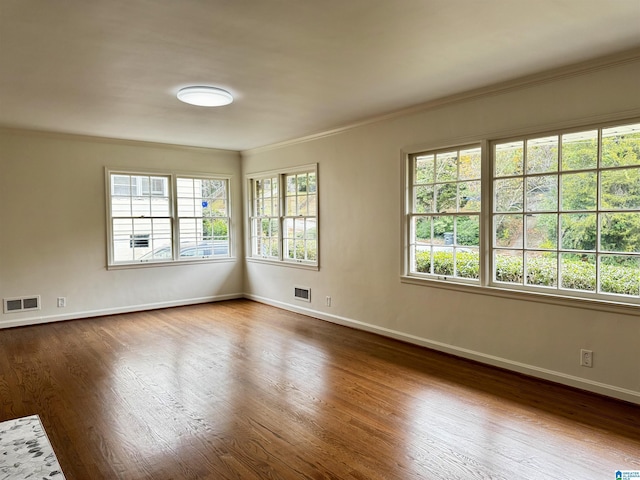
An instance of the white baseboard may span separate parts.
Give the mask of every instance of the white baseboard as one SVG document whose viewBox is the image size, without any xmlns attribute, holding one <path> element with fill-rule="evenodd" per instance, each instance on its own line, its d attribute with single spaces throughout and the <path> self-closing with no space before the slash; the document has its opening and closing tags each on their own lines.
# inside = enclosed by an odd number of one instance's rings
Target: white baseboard
<svg viewBox="0 0 640 480">
<path fill-rule="evenodd" d="M 637 404 L 640 404 L 640 392 L 622 388 L 550 370 L 479 352 L 389 329 L 365 323 L 360 321 L 322 312 L 315 310 L 246 293 L 243 297 L 248 299 L 337 324 L 373 333 L 460 357 L 538 378 Z"/>
<path fill-rule="evenodd" d="M 133 305 L 121 307 L 87 311 L 80 311 L 66 314 L 37 316 L 30 317 L 13 320 L 6 320 L 0 321 L 0 329 L 7 328 L 40 324 L 62 321 L 126 313 L 190 305 L 200 304 L 233 299 L 244 298 L 244 295 L 240 293 L 231 294 L 185 299 L 172 301 Z"/>
</svg>

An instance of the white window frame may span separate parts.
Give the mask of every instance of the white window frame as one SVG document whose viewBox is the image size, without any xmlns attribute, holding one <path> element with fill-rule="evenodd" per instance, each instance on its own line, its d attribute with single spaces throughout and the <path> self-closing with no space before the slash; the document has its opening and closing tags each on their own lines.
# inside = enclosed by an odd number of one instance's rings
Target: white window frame
<svg viewBox="0 0 640 480">
<path fill-rule="evenodd" d="M 291 168 L 275 170 L 246 175 L 247 195 L 247 211 L 248 225 L 247 260 L 316 270 L 319 268 L 320 247 L 319 230 L 319 181 L 317 164 L 311 164 Z M 299 193 L 287 195 L 287 177 L 299 175 L 315 175 L 315 192 L 307 192 L 301 195 Z M 315 214 L 304 213 L 287 211 L 287 199 L 294 204 L 299 204 L 298 199 L 305 197 L 315 197 Z M 276 183 L 277 197 L 271 204 L 273 197 L 260 194 L 257 187 L 258 182 L 264 184 L 265 179 Z M 289 225 L 294 225 L 302 223 L 302 238 L 287 238 L 284 233 Z M 313 245 L 315 241 L 315 258 L 290 258 L 287 254 L 289 246 L 294 245 L 294 249 L 300 248 L 304 253 L 305 257 L 313 255 Z M 265 221 L 273 225 L 269 230 L 268 252 L 265 252 L 263 241 L 265 237 L 259 234 Z M 263 201 L 269 202 L 273 207 L 265 209 Z M 277 230 L 277 240 L 274 240 L 273 232 Z M 310 233 L 315 223 L 315 235 Z M 311 236 L 316 236 L 307 240 Z"/>
<path fill-rule="evenodd" d="M 191 263 L 228 261 L 234 259 L 232 248 L 231 193 L 230 189 L 231 177 L 226 175 L 157 171 L 146 171 L 109 168 L 105 168 L 107 235 L 107 269 L 131 268 Z M 180 220 L 186 216 L 179 215 L 178 178 L 196 180 L 212 180 L 224 182 L 226 196 L 224 200 L 226 207 L 226 215 L 214 217 L 223 219 L 227 224 L 227 238 L 226 248 L 215 248 L 214 243 L 210 249 L 203 238 L 200 245 L 195 245 L 193 254 L 180 255 L 183 250 L 189 250 L 190 246 L 181 242 Z M 153 221 L 160 220 L 170 223 L 163 245 L 154 245 L 152 232 L 132 232 L 130 236 L 130 247 L 144 248 L 150 250 L 139 258 L 128 260 L 117 260 L 114 223 L 118 219 L 130 219 L 133 223 L 136 219 Z M 131 201 L 143 199 L 167 198 L 168 210 L 161 215 L 154 215 L 152 209 L 149 215 L 138 215 L 131 209 L 129 215 L 114 215 L 114 199 L 129 197 Z M 129 188 L 130 195 L 122 195 L 122 190 L 117 194 L 115 187 L 115 179 L 119 176 L 126 176 L 135 181 Z M 157 178 L 164 178 L 166 188 L 155 188 L 153 181 Z M 144 177 L 149 177 L 153 191 L 149 192 L 149 184 L 144 188 Z M 203 218 L 194 214 L 188 218 L 194 219 Z M 153 251 L 158 252 L 158 257 L 154 258 Z M 144 245 L 150 239 L 148 247 Z M 121 243 L 125 244 L 123 235 Z"/>
<path fill-rule="evenodd" d="M 504 134 L 496 134 L 479 137 L 462 139 L 458 142 L 447 145 L 424 145 L 407 148 L 402 151 L 403 183 L 402 273 L 401 282 L 417 285 L 422 285 L 487 295 L 605 311 L 625 314 L 638 315 L 640 306 L 640 298 L 627 295 L 612 294 L 605 292 L 586 292 L 561 288 L 519 284 L 513 285 L 494 280 L 494 250 L 501 248 L 494 246 L 493 222 L 494 208 L 494 158 L 493 149 L 496 144 L 519 139 L 533 139 L 549 136 L 559 136 L 591 130 L 598 130 L 598 162 L 602 156 L 600 143 L 603 129 L 625 126 L 640 123 L 640 118 L 616 118 L 612 116 L 596 124 L 585 124 L 578 122 L 556 127 L 552 131 L 525 129 Z M 474 143 L 480 143 L 482 147 L 482 204 L 480 228 L 480 277 L 476 285 L 462 279 L 422 274 L 412 271 L 412 253 L 411 249 L 412 235 L 413 181 L 412 163 L 415 156 L 424 152 L 450 150 Z M 599 172 L 604 171 L 599 162 L 597 168 L 585 169 L 598 174 L 598 190 L 601 184 Z M 607 213 L 608 209 L 603 209 L 598 202 L 597 213 Z M 558 254 L 567 252 L 558 244 Z M 597 254 L 609 254 L 598 249 Z M 632 213 L 637 213 L 639 209 L 632 209 Z M 640 256 L 638 252 L 629 255 Z M 563 162 L 560 154 L 558 162 Z M 599 191 L 596 198 L 600 202 Z M 558 175 L 562 174 L 560 165 Z"/>
</svg>

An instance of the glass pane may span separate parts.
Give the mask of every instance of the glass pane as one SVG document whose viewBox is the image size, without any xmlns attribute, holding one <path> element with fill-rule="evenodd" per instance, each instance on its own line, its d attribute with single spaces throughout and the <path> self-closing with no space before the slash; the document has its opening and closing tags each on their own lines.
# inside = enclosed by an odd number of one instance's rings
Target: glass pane
<svg viewBox="0 0 640 480">
<path fill-rule="evenodd" d="M 500 282 L 505 282 L 519 284 L 523 284 L 523 255 L 521 251 L 499 250 L 494 250 L 494 280 Z"/>
<path fill-rule="evenodd" d="M 455 183 L 449 183 L 436 186 L 436 212 L 456 212 L 456 203 L 457 191 Z"/>
<path fill-rule="evenodd" d="M 189 197 L 193 198 L 195 195 L 193 179 L 183 178 L 177 178 L 176 182 L 177 186 L 177 194 L 178 198 L 183 197 Z"/>
<path fill-rule="evenodd" d="M 296 191 L 297 191 L 296 180 L 296 175 L 287 175 L 286 178 L 286 195 L 295 195 Z"/>
<path fill-rule="evenodd" d="M 151 216 L 161 216 L 166 217 L 170 216 L 170 203 L 167 197 L 154 196 L 151 200 Z"/>
<path fill-rule="evenodd" d="M 305 219 L 304 222 L 305 225 L 304 230 L 304 237 L 307 239 L 316 239 L 317 237 L 317 230 L 316 225 L 317 223 L 315 219 Z"/>
<path fill-rule="evenodd" d="M 462 250 L 458 249 L 455 256 L 456 260 L 456 276 L 463 278 L 479 279 L 479 251 L 476 249 L 466 249 Z"/>
<path fill-rule="evenodd" d="M 431 225 L 432 221 L 431 217 L 413 217 L 413 225 L 412 229 L 414 242 L 417 243 L 422 243 L 431 244 Z"/>
<path fill-rule="evenodd" d="M 293 216 L 297 215 L 297 201 L 296 203 L 297 197 L 295 196 L 287 196 L 285 199 L 285 215 L 289 216 Z"/>
<path fill-rule="evenodd" d="M 601 227 L 600 246 L 603 251 L 620 252 L 620 253 L 629 252 L 640 253 L 640 213 L 608 213 L 604 214 L 600 214 Z"/>
<path fill-rule="evenodd" d="M 545 249 L 557 249 L 557 214 L 538 214 L 536 215 L 528 215 L 525 217 L 526 221 L 526 248 Z"/>
<path fill-rule="evenodd" d="M 495 176 L 497 177 L 523 174 L 523 144 L 522 140 L 517 142 L 514 142 L 499 144 L 495 146 L 495 153 L 494 157 L 495 167 Z"/>
<path fill-rule="evenodd" d="M 434 165 L 435 159 L 434 155 L 428 155 L 426 156 L 422 156 L 416 157 L 415 162 L 415 174 L 414 179 L 415 183 L 433 183 L 435 180 L 435 174 L 434 176 L 435 169 Z"/>
<path fill-rule="evenodd" d="M 560 214 L 561 244 L 561 249 L 580 250 L 595 250 L 597 241 L 597 218 L 595 213 L 591 214 L 580 213 L 578 214 Z"/>
<path fill-rule="evenodd" d="M 563 253 L 560 258 L 561 266 L 561 288 L 586 291 L 595 291 L 596 283 L 596 256 L 592 254 L 571 254 Z"/>
<path fill-rule="evenodd" d="M 523 182 L 522 178 L 512 178 L 514 179 L 494 180 L 494 192 L 495 198 L 494 207 L 494 211 L 499 212 L 522 211 L 523 207 Z"/>
<path fill-rule="evenodd" d="M 295 257 L 295 240 L 291 239 L 289 239 L 285 241 L 285 258 L 292 259 L 296 258 Z"/>
<path fill-rule="evenodd" d="M 566 170 L 597 168 L 598 140 L 598 130 L 581 132 L 562 135 L 562 169 Z"/>
<path fill-rule="evenodd" d="M 151 198 L 148 196 L 142 197 L 138 197 L 133 197 L 131 200 L 131 204 L 132 216 L 137 217 L 143 216 L 146 217 L 151 217 Z"/>
<path fill-rule="evenodd" d="M 551 136 L 535 139 L 527 140 L 527 173 L 540 173 L 557 171 L 558 167 L 558 136 Z"/>
<path fill-rule="evenodd" d="M 434 186 L 420 186 L 414 188 L 414 213 L 432 213 L 434 210 Z"/>
<path fill-rule="evenodd" d="M 640 124 L 628 125 L 615 127 L 602 130 L 602 167 L 609 167 L 631 165 L 640 165 Z"/>
<path fill-rule="evenodd" d="M 414 252 L 414 271 L 421 273 L 431 273 L 431 248 L 427 247 L 423 247 L 417 246 Z"/>
<path fill-rule="evenodd" d="M 308 199 L 305 195 L 301 195 L 296 198 L 298 198 L 297 215 L 305 216 L 308 215 Z"/>
<path fill-rule="evenodd" d="M 494 236 L 495 246 L 500 247 L 522 248 L 523 244 L 523 219 L 522 215 L 494 215 Z"/>
<path fill-rule="evenodd" d="M 566 174 L 561 175 L 561 200 L 562 210 L 566 211 L 595 210 L 597 205 L 596 199 L 597 197 L 597 172 L 584 172 L 586 173 Z"/>
<path fill-rule="evenodd" d="M 439 216 L 433 218 L 433 245 L 443 245 L 452 246 L 454 243 L 454 216 Z"/>
<path fill-rule="evenodd" d="M 628 168 L 626 169 L 608 170 L 601 171 L 601 209 L 621 210 L 640 209 L 640 168 Z"/>
<path fill-rule="evenodd" d="M 111 213 L 113 217 L 124 216 L 131 216 L 131 197 L 111 197 L 111 207 L 112 211 Z"/>
<path fill-rule="evenodd" d="M 526 268 L 525 280 L 527 285 L 532 285 L 550 287 L 557 287 L 557 253 L 525 252 Z"/>
<path fill-rule="evenodd" d="M 600 291 L 606 293 L 625 295 L 631 295 L 637 297 L 640 295 L 640 257 L 627 256 L 623 255 L 604 255 L 600 257 Z"/>
<path fill-rule="evenodd" d="M 539 176 L 527 177 L 526 182 L 526 207 L 527 211 L 553 211 L 557 210 L 558 179 L 557 175 L 547 175 L 543 176 Z"/>
<path fill-rule="evenodd" d="M 473 216 L 458 216 L 455 221 L 456 229 L 456 244 L 463 246 L 479 246 L 479 218 L 478 214 Z"/>
<path fill-rule="evenodd" d="M 316 261 L 317 259 L 317 241 L 313 240 L 307 240 L 306 243 L 306 253 L 307 257 L 306 259 L 310 261 Z"/>
<path fill-rule="evenodd" d="M 457 185 L 459 190 L 458 197 L 458 210 L 464 212 L 479 212 L 481 209 L 481 181 L 472 181 L 470 182 L 461 182 Z"/>
<path fill-rule="evenodd" d="M 434 247 L 433 252 L 433 272 L 435 275 L 450 276 L 454 276 L 454 262 L 453 247 Z"/>
<path fill-rule="evenodd" d="M 481 148 L 476 148 L 460 151 L 459 170 L 459 180 L 477 179 L 481 179 Z"/>
<path fill-rule="evenodd" d="M 318 196 L 309 194 L 307 198 L 307 215 L 312 216 L 316 216 L 317 208 L 317 197 Z"/>
<path fill-rule="evenodd" d="M 452 181 L 457 179 L 457 152 L 447 152 L 445 153 L 440 153 L 436 155 L 436 182 Z"/>
</svg>

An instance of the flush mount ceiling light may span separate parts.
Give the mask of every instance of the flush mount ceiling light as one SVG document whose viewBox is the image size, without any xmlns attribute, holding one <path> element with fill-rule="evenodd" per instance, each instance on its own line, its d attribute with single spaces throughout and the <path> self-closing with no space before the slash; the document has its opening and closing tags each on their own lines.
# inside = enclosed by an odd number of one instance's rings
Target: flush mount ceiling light
<svg viewBox="0 0 640 480">
<path fill-rule="evenodd" d="M 233 96 L 228 92 L 219 88 L 207 86 L 189 86 L 179 90 L 176 97 L 181 101 L 192 105 L 210 107 L 222 106 L 227 105 L 233 102 Z"/>
</svg>

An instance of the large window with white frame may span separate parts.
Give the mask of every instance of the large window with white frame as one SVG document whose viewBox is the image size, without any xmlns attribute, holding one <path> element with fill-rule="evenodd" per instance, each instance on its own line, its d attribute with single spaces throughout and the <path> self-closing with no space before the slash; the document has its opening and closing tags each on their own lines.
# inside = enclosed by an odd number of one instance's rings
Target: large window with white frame
<svg viewBox="0 0 640 480">
<path fill-rule="evenodd" d="M 431 278 L 458 283 L 474 282 L 481 286 L 542 293 L 564 297 L 580 297 L 627 304 L 640 304 L 640 123 L 604 125 L 487 141 L 488 178 L 480 178 L 480 147 L 464 147 L 420 152 L 408 156 L 407 183 L 407 277 Z M 473 161 L 465 157 L 470 151 L 477 155 Z"/>
<path fill-rule="evenodd" d="M 251 196 L 250 200 L 251 258 L 279 262 L 314 266 L 318 266 L 318 203 L 317 164 L 288 170 L 257 175 L 249 179 Z"/>
<path fill-rule="evenodd" d="M 157 174 L 107 171 L 108 235 L 108 260 L 110 266 L 173 262 L 189 260 L 203 260 L 230 257 L 230 234 L 229 182 L 227 178 L 198 177 L 169 174 Z"/>
</svg>

